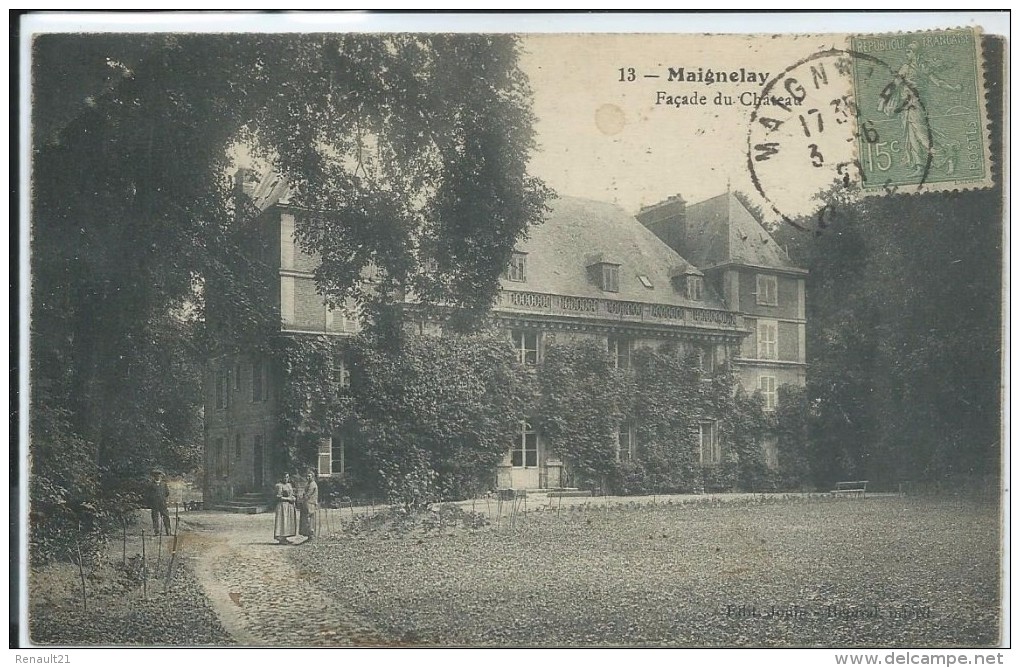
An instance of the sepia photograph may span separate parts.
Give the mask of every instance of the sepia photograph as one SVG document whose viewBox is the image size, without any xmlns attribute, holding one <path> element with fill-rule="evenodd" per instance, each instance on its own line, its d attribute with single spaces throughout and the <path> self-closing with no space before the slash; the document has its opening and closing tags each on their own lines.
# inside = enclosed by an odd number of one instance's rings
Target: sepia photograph
<svg viewBox="0 0 1020 668">
<path fill-rule="evenodd" d="M 21 529 L 20 618 L 11 648 L 869 648 L 875 663 L 938 663 L 939 657 L 892 650 L 951 650 L 958 663 L 1000 663 L 1008 645 L 1008 265 L 1004 173 L 1007 150 L 1008 49 L 1001 15 L 863 31 L 825 20 L 815 31 L 759 30 L 733 13 L 716 30 L 644 29 L 558 30 L 473 27 L 446 16 L 446 30 L 356 27 L 288 15 L 198 15 L 199 23 L 162 28 L 128 12 L 105 24 L 102 15 L 22 15 L 22 311 L 20 476 L 11 471 Z"/>
</svg>

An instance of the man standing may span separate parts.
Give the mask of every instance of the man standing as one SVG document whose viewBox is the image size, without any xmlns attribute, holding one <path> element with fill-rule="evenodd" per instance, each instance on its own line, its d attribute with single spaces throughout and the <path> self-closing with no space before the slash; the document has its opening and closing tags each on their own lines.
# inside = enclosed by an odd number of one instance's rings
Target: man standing
<svg viewBox="0 0 1020 668">
<path fill-rule="evenodd" d="M 316 516 L 318 503 L 318 492 L 316 480 L 315 481 L 316 474 L 314 470 L 308 469 L 306 476 L 306 482 L 300 494 L 299 499 L 300 520 L 299 521 L 299 533 L 307 538 L 306 542 L 313 540 L 315 535 Z"/>
<path fill-rule="evenodd" d="M 171 535 L 171 529 L 168 508 L 169 487 L 164 479 L 162 471 L 154 468 L 151 472 L 151 477 L 147 492 L 147 500 L 150 508 L 154 534 L 160 534 L 160 520 L 162 520 L 163 527 L 167 536 Z"/>
</svg>

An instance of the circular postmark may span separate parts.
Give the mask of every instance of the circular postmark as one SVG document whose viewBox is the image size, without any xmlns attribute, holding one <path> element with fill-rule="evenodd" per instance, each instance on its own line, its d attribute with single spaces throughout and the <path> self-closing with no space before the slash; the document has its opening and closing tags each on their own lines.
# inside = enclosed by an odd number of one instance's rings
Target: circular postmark
<svg viewBox="0 0 1020 668">
<path fill-rule="evenodd" d="M 932 164 L 932 133 L 925 106 L 912 81 L 873 55 L 835 48 L 817 52 L 791 65 L 765 84 L 752 109 L 747 136 L 747 166 L 753 185 L 772 211 L 786 222 L 802 227 L 796 220 L 815 215 L 823 228 L 828 198 L 841 189 L 849 194 L 866 186 L 892 193 L 901 185 L 882 181 L 881 167 L 888 168 L 894 160 L 911 160 L 917 186 L 923 185 Z M 873 105 L 892 121 L 879 128 L 871 119 L 862 119 L 859 104 Z M 868 100 L 856 95 L 854 75 L 870 80 Z M 905 143 L 912 141 L 909 152 Z"/>
</svg>

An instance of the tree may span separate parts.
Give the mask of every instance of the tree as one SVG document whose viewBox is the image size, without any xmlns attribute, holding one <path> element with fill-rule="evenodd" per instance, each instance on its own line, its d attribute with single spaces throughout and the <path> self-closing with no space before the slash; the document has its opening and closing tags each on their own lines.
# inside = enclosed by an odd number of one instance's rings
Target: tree
<svg viewBox="0 0 1020 668">
<path fill-rule="evenodd" d="M 32 412 L 58 411 L 47 424 L 66 426 L 66 433 L 90 445 L 99 471 L 132 476 L 156 461 L 180 470 L 194 464 L 168 455 L 196 439 L 179 415 L 193 411 L 200 390 L 197 366 L 212 342 L 204 328 L 204 283 L 214 277 L 227 295 L 224 322 L 265 323 L 268 318 L 251 285 L 256 272 L 244 251 L 228 172 L 231 146 L 248 141 L 301 190 L 296 200 L 322 224 L 305 227 L 304 243 L 323 257 L 316 278 L 329 300 L 360 299 L 386 324 L 395 320 L 392 306 L 411 290 L 424 302 L 483 310 L 494 297 L 498 274 L 518 238 L 541 216 L 546 189 L 523 172 L 532 143 L 526 79 L 516 68 L 517 43 L 511 36 L 361 35 L 161 35 L 46 35 L 35 39 L 32 222 Z M 356 279 L 370 262 L 385 270 L 380 293 L 363 294 Z M 54 462 L 37 448 L 32 473 L 45 473 Z M 87 95 L 72 105 L 60 103 L 62 89 Z M 33 440 L 55 431 L 33 431 Z"/>
<path fill-rule="evenodd" d="M 511 436 L 534 400 L 534 380 L 517 362 L 513 349 L 496 332 L 475 335 L 439 337 L 412 335 L 398 351 L 361 344 L 353 353 L 357 372 L 352 391 L 355 408 L 354 420 L 362 460 L 375 477 L 376 488 L 388 490 L 391 501 L 414 507 L 442 499 L 462 498 L 490 488 L 495 467 L 506 452 Z"/>
<path fill-rule="evenodd" d="M 1001 211 L 995 190 L 943 194 L 894 195 L 856 200 L 834 196 L 825 230 L 798 232 L 787 226 L 777 232 L 796 241 L 797 261 L 810 270 L 807 310 L 808 332 L 809 400 L 814 406 L 811 434 L 825 456 L 814 467 L 827 480 L 845 476 L 862 477 L 894 484 L 901 480 L 935 480 L 948 475 L 992 473 L 998 467 L 1001 270 Z"/>
</svg>

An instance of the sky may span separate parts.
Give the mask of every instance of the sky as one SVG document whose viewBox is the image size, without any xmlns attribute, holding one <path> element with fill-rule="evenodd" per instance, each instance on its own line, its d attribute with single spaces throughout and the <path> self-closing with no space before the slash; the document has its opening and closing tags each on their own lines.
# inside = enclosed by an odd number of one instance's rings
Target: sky
<svg viewBox="0 0 1020 668">
<path fill-rule="evenodd" d="M 758 193 L 748 168 L 749 131 L 762 129 L 750 122 L 756 107 L 743 103 L 740 96 L 762 92 L 762 80 L 718 83 L 668 81 L 669 69 L 755 72 L 756 77 L 773 78 L 798 61 L 828 48 L 846 46 L 846 40 L 832 36 L 665 33 L 669 30 L 801 30 L 816 26 L 821 30 L 892 30 L 896 24 L 871 26 L 861 21 L 896 20 L 896 15 L 757 15 L 749 17 L 698 15 L 544 15 L 540 17 L 483 15 L 447 17 L 418 29 L 521 30 L 523 50 L 520 64 L 533 86 L 538 148 L 529 167 L 559 193 L 617 203 L 629 213 L 677 194 L 694 203 L 732 189 L 748 195 L 775 223 L 780 214 L 801 215 L 817 207 L 812 195 L 831 184 L 838 161 L 854 158 L 848 128 L 838 135 L 829 118 L 829 136 L 837 155 L 824 149 L 826 169 L 814 169 L 804 159 L 810 144 L 802 140 L 768 161 L 756 175 L 769 200 Z M 231 17 L 231 29 L 275 30 L 392 29 L 389 15 L 332 14 L 313 21 L 309 15 L 236 15 Z M 95 15 L 102 29 L 141 31 L 163 28 L 158 15 L 132 15 L 130 25 L 109 25 L 118 15 Z M 911 24 L 957 25 L 989 21 L 989 17 L 933 14 L 910 17 Z M 195 25 L 182 23 L 188 15 L 169 15 L 175 29 L 219 31 L 223 26 L 210 15 L 198 16 Z M 61 17 L 35 16 L 47 29 L 88 29 L 87 15 L 74 15 L 72 23 L 47 24 Z M 662 33 L 613 33 L 561 34 L 524 31 L 578 29 L 588 25 L 598 30 L 658 30 Z M 67 77 L 70 87 L 61 87 L 66 99 L 80 100 L 74 77 Z M 704 96 L 702 104 L 670 104 L 676 97 Z M 840 94 L 839 85 L 849 89 L 849 79 L 841 78 L 825 93 Z M 733 105 L 713 104 L 720 93 L 733 99 Z M 635 81 L 626 80 L 634 67 Z"/>
<path fill-rule="evenodd" d="M 733 188 L 760 200 L 748 172 L 748 138 L 753 105 L 740 104 L 762 91 L 761 77 L 774 78 L 792 64 L 819 51 L 845 44 L 842 39 L 827 37 L 778 37 L 726 35 L 534 35 L 523 38 L 524 53 L 520 65 L 532 81 L 538 148 L 530 169 L 561 194 L 614 202 L 631 213 L 678 193 L 691 203 L 707 199 Z M 757 74 L 757 82 L 668 82 L 670 67 L 696 73 L 705 70 Z M 792 164 L 789 175 L 782 169 L 771 188 L 802 187 L 805 171 Z M 674 96 L 704 96 L 705 104 L 668 105 L 659 92 Z M 712 104 L 720 93 L 732 99 L 733 105 Z M 635 68 L 635 81 L 627 81 L 630 66 Z"/>
</svg>

